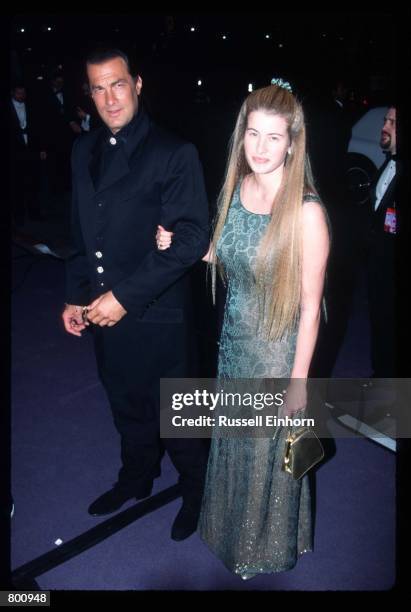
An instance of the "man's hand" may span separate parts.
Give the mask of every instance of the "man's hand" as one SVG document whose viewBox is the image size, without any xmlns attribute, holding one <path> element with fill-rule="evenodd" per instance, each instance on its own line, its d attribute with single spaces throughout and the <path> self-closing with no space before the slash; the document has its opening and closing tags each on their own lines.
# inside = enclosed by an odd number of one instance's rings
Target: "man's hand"
<svg viewBox="0 0 411 612">
<path fill-rule="evenodd" d="M 83 306 L 77 305 L 66 304 L 65 308 L 62 314 L 62 317 L 65 329 L 70 334 L 81 337 L 81 332 L 87 327 L 83 319 Z"/>
<path fill-rule="evenodd" d="M 114 296 L 111 290 L 95 300 L 88 306 L 87 319 L 91 322 L 102 327 L 107 326 L 111 327 L 121 320 L 127 312 Z"/>
</svg>

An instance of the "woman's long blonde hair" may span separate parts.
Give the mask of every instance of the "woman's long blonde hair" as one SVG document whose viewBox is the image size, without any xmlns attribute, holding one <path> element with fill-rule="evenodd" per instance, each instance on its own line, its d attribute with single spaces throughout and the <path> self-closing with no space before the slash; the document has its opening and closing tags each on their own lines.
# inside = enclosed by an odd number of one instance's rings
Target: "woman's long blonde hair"
<svg viewBox="0 0 411 612">
<path fill-rule="evenodd" d="M 252 92 L 246 99 L 240 110 L 230 142 L 229 156 L 224 183 L 218 198 L 218 208 L 211 245 L 211 267 L 213 298 L 215 299 L 217 267 L 224 281 L 224 271 L 216 255 L 216 247 L 221 237 L 236 184 L 252 171 L 246 160 L 244 149 L 244 137 L 249 114 L 254 111 L 260 111 L 281 116 L 286 120 L 291 144 L 291 153 L 287 155 L 282 181 L 272 205 L 271 219 L 258 248 L 256 266 L 254 270 L 260 307 L 260 324 L 269 340 L 276 340 L 281 338 L 296 325 L 299 313 L 301 290 L 301 220 L 303 196 L 307 192 L 317 194 L 315 189 L 306 148 L 306 134 L 303 110 L 301 104 L 291 92 L 275 84 Z"/>
</svg>

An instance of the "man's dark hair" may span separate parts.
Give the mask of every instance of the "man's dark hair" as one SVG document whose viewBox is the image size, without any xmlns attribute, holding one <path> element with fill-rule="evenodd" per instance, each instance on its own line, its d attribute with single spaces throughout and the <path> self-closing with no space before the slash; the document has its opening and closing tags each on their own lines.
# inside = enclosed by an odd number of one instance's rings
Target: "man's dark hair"
<svg viewBox="0 0 411 612">
<path fill-rule="evenodd" d="M 100 64 L 118 57 L 122 58 L 125 62 L 127 66 L 127 69 L 130 75 L 133 76 L 131 68 L 129 59 L 126 53 L 116 48 L 100 48 L 96 49 L 89 53 L 86 59 L 86 64 Z"/>
</svg>

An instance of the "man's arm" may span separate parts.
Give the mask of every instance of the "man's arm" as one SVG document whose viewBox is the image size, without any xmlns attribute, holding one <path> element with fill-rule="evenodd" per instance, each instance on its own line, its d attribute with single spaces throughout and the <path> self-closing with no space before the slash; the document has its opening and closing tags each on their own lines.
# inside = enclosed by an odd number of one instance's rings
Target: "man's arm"
<svg viewBox="0 0 411 612">
<path fill-rule="evenodd" d="M 187 143 L 178 148 L 170 159 L 162 194 L 162 203 L 161 224 L 174 232 L 173 242 L 170 248 L 165 251 L 157 250 L 153 234 L 153 247 L 140 264 L 134 273 L 116 285 L 111 292 L 126 311 L 138 316 L 142 316 L 146 307 L 179 278 L 197 261 L 206 253 L 209 243 L 208 205 L 201 165 L 195 147 Z"/>
</svg>

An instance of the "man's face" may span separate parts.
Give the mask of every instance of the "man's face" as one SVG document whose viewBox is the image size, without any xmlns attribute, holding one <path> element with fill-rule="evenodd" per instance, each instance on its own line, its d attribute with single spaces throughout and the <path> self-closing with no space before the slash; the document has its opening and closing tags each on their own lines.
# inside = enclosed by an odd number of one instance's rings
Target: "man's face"
<svg viewBox="0 0 411 612">
<path fill-rule="evenodd" d="M 120 56 L 100 64 L 88 64 L 87 69 L 91 93 L 98 112 L 101 118 L 104 122 L 114 134 L 128 124 L 132 119 L 136 113 L 138 108 L 138 99 L 142 86 L 142 81 L 140 77 L 134 80 L 128 71 L 126 62 Z"/>
<path fill-rule="evenodd" d="M 13 94 L 13 98 L 18 102 L 25 102 L 26 98 L 26 91 L 24 87 L 18 87 L 14 89 Z"/>
<path fill-rule="evenodd" d="M 53 80 L 52 84 L 55 91 L 58 92 L 62 91 L 62 90 L 64 86 L 64 79 L 62 76 L 58 76 Z"/>
<path fill-rule="evenodd" d="M 335 89 L 335 96 L 338 100 L 343 101 L 345 101 L 347 97 L 348 90 L 344 84 L 343 82 L 338 82 Z"/>
<path fill-rule="evenodd" d="M 380 145 L 383 150 L 388 151 L 394 155 L 396 152 L 396 109 L 391 106 L 388 111 L 384 118 L 384 122 L 383 127 L 381 132 Z"/>
</svg>

